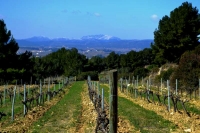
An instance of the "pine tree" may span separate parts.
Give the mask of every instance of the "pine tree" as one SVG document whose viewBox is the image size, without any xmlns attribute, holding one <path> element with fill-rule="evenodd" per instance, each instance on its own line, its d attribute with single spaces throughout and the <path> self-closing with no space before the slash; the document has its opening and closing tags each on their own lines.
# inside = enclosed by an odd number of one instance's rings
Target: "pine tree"
<svg viewBox="0 0 200 133">
<path fill-rule="evenodd" d="M 170 12 L 170 16 L 164 16 L 159 22 L 158 28 L 154 32 L 154 44 L 150 46 L 153 48 L 153 52 L 156 56 L 154 61 L 160 65 L 166 62 L 178 62 L 181 56 L 184 52 L 188 50 L 192 50 L 197 46 L 200 44 L 198 40 L 199 40 L 198 36 L 200 33 L 200 16 L 196 7 L 192 7 L 192 4 L 187 2 L 183 2 L 182 5 Z"/>
</svg>

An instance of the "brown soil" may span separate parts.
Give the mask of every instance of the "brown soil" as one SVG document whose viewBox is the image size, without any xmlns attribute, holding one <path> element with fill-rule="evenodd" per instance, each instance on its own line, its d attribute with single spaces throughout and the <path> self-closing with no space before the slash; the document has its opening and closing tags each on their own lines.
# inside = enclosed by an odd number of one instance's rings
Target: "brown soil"
<svg viewBox="0 0 200 133">
<path fill-rule="evenodd" d="M 151 110 L 155 112 L 159 115 L 163 116 L 163 118 L 168 120 L 172 122 L 177 125 L 178 129 L 177 132 L 186 132 L 186 130 L 196 133 L 200 132 L 200 116 L 195 114 L 190 113 L 191 117 L 190 117 L 182 111 L 180 112 L 173 112 L 173 109 L 171 109 L 169 113 L 166 108 L 166 107 L 162 105 L 160 107 L 158 104 L 150 103 L 146 101 L 143 99 L 138 98 L 136 99 L 131 98 L 131 97 L 124 94 L 119 91 L 119 96 L 126 98 L 135 103 L 140 105 L 142 107 L 146 109 Z"/>
</svg>

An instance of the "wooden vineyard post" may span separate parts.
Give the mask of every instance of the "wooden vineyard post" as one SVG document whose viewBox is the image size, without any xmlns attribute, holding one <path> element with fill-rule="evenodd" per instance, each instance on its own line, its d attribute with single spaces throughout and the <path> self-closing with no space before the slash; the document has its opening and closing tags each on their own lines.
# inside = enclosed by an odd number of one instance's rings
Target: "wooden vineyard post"
<svg viewBox="0 0 200 133">
<path fill-rule="evenodd" d="M 102 87 L 102 102 L 101 105 L 103 111 L 104 109 L 104 89 Z"/>
<path fill-rule="evenodd" d="M 89 83 L 90 79 L 90 76 L 88 76 L 87 79 L 88 87 L 90 87 L 90 81 Z"/>
<path fill-rule="evenodd" d="M 117 133 L 117 126 L 118 116 L 117 107 L 117 105 L 118 107 L 117 102 L 118 101 L 117 94 L 118 96 L 117 91 L 118 93 L 117 89 L 118 91 L 117 86 L 117 70 L 113 70 L 109 72 L 110 84 L 110 90 L 109 111 L 110 112 L 109 115 L 110 115 L 109 130 L 110 133 Z"/>
<path fill-rule="evenodd" d="M 24 102 L 26 101 L 26 85 L 24 83 Z M 26 114 L 26 107 L 24 103 L 24 115 L 25 117 Z"/>
<path fill-rule="evenodd" d="M 14 91 L 12 104 L 12 109 L 11 113 L 12 111 L 11 121 L 14 121 L 14 107 L 15 99 L 16 91 L 16 87 L 15 85 Z"/>
<path fill-rule="evenodd" d="M 149 89 L 150 91 L 151 83 L 151 79 L 149 75 Z"/>
</svg>

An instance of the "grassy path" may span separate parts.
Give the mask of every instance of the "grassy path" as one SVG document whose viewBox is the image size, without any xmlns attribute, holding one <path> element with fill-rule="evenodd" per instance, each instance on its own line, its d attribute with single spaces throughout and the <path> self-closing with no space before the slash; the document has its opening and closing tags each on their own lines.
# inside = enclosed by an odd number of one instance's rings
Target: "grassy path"
<svg viewBox="0 0 200 133">
<path fill-rule="evenodd" d="M 167 120 L 166 120 L 161 116 L 156 114 L 154 111 L 148 110 L 134 103 L 130 100 L 121 96 L 118 96 L 118 114 L 123 117 L 130 121 L 131 124 L 138 130 L 143 133 L 151 133 L 149 132 L 156 133 L 166 133 L 171 132 L 176 129 L 174 128 L 177 126 L 171 122 Z M 104 85 L 102 86 L 105 90 L 105 95 L 107 102 L 109 99 L 108 100 L 109 95 L 109 90 L 107 86 Z"/>
<path fill-rule="evenodd" d="M 40 132 L 44 132 L 42 133 L 51 132 L 67 132 L 71 133 L 74 132 L 78 132 L 79 129 L 76 127 L 79 127 L 81 114 L 82 107 L 81 104 L 81 94 L 83 90 L 82 85 L 83 87 L 84 81 L 80 81 L 82 82 L 77 82 L 73 84 L 69 91 L 67 95 L 66 95 L 54 106 L 45 113 L 43 117 L 36 122 L 34 124 L 30 129 L 29 132 L 35 132 L 33 133 Z"/>
</svg>

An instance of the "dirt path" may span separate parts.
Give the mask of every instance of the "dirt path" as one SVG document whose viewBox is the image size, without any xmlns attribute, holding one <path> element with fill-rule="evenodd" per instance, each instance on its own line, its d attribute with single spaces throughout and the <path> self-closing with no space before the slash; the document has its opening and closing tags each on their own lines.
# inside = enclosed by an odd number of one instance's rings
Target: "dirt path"
<svg viewBox="0 0 200 133">
<path fill-rule="evenodd" d="M 189 117 L 183 112 L 179 113 L 177 112 L 173 112 L 173 109 L 170 110 L 170 112 L 167 111 L 165 106 L 161 106 L 153 104 L 154 103 L 149 103 L 143 99 L 137 98 L 138 99 L 131 98 L 131 97 L 124 94 L 119 91 L 118 92 L 119 96 L 122 97 L 126 98 L 135 103 L 140 105 L 142 107 L 146 109 L 151 110 L 155 112 L 159 115 L 164 116 L 162 117 L 176 124 L 178 128 L 178 131 L 176 132 L 185 132 L 187 131 L 196 133 L 200 132 L 200 117 L 199 115 L 191 114 L 191 117 Z"/>
<path fill-rule="evenodd" d="M 86 84 L 84 84 L 83 87 L 83 91 L 81 95 L 82 103 L 82 113 L 81 115 L 79 128 L 78 132 L 81 133 L 91 133 L 95 131 L 96 123 L 97 113 L 94 107 L 92 102 L 89 97 L 88 93 L 88 89 Z"/>
</svg>

